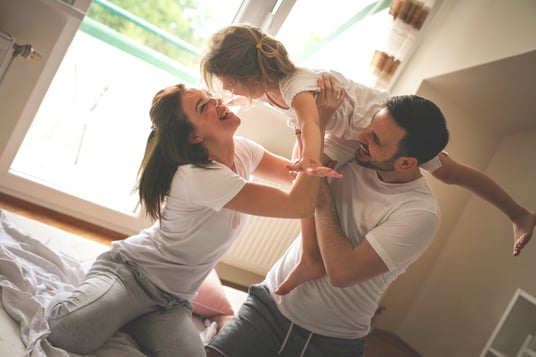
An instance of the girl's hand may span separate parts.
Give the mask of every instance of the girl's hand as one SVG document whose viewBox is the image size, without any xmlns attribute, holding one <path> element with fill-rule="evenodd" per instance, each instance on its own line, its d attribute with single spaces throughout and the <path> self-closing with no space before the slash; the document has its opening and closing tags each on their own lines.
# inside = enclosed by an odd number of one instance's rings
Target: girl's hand
<svg viewBox="0 0 536 357">
<path fill-rule="evenodd" d="M 290 171 L 293 176 L 298 172 L 303 172 L 311 176 L 327 177 L 342 178 L 343 176 L 339 173 L 334 170 L 330 167 L 325 166 L 321 166 L 319 161 L 313 160 L 308 160 L 309 165 L 305 166 L 303 164 L 303 160 L 297 160 L 293 165 L 287 165 L 287 169 Z M 335 165 L 334 161 L 329 164 Z"/>
</svg>

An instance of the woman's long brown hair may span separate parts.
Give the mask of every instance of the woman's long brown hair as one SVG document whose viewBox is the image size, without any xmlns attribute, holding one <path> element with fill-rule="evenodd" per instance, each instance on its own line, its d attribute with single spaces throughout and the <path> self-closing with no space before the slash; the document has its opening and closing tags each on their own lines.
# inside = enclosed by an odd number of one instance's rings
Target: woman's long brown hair
<svg viewBox="0 0 536 357">
<path fill-rule="evenodd" d="M 192 144 L 189 140 L 195 129 L 182 108 L 182 98 L 186 89 L 184 85 L 180 84 L 160 90 L 154 97 L 150 111 L 150 116 L 153 126 L 148 138 L 144 156 L 138 171 L 138 179 L 136 187 L 139 193 L 139 200 L 147 215 L 155 220 L 160 219 L 162 206 L 169 191 L 174 174 L 180 165 L 191 164 L 203 167 L 207 165 L 210 161 L 208 152 L 202 144 Z"/>
</svg>

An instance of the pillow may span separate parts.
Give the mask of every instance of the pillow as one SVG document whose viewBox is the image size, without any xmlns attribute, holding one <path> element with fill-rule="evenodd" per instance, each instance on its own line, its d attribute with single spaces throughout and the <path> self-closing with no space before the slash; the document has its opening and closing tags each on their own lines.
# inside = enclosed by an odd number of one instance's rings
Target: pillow
<svg viewBox="0 0 536 357">
<path fill-rule="evenodd" d="M 196 298 L 192 301 L 193 309 L 193 313 L 204 317 L 208 317 L 220 315 L 234 315 L 234 312 L 230 303 L 226 295 L 218 275 L 215 269 L 213 269 L 206 278 L 199 288 Z"/>
</svg>

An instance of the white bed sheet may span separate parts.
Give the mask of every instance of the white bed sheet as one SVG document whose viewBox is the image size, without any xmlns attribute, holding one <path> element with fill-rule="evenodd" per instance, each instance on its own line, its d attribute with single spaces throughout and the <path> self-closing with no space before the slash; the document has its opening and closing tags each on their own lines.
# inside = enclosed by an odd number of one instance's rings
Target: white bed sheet
<svg viewBox="0 0 536 357">
<path fill-rule="evenodd" d="M 0 211 L 0 308 L 0 356 L 30 356 L 35 357 L 78 356 L 51 346 L 46 339 L 48 327 L 44 319 L 45 307 L 50 298 L 62 290 L 71 290 L 81 282 L 86 271 L 95 257 L 109 248 L 105 245 L 85 239 L 51 226 L 5 211 Z M 90 356 L 144 356 L 137 349 L 134 342 L 126 334 L 118 333 L 102 348 Z M 215 325 L 195 315 L 194 322 L 205 342 L 215 334 Z M 247 295 L 245 292 L 224 286 L 226 294 L 234 310 L 237 311 Z"/>
</svg>

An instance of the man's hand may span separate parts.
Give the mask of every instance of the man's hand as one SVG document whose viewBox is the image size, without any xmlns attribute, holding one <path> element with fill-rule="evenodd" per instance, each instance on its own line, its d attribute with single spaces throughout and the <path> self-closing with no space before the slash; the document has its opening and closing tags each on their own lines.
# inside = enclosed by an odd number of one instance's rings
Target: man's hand
<svg viewBox="0 0 536 357">
<path fill-rule="evenodd" d="M 332 76 L 322 76 L 317 80 L 317 84 L 320 90 L 316 97 L 316 101 L 321 127 L 325 127 L 327 123 L 337 108 L 341 105 L 344 100 L 346 93 L 343 89 L 339 90 Z"/>
<path fill-rule="evenodd" d="M 512 220 L 513 224 L 514 232 L 514 244 L 513 255 L 518 257 L 521 253 L 521 250 L 526 246 L 531 239 L 534 229 L 536 225 L 536 213 L 529 211 L 525 211 L 525 212 Z"/>
</svg>

